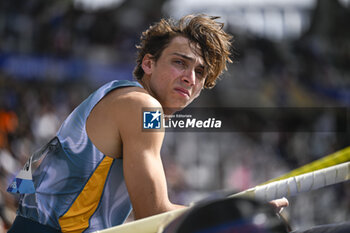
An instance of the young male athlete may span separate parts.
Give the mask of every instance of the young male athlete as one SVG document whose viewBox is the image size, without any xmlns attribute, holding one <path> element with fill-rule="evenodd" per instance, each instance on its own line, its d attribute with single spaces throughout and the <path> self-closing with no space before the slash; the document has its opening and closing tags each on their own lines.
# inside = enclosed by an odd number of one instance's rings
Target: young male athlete
<svg viewBox="0 0 350 233">
<path fill-rule="evenodd" d="M 91 232 L 122 224 L 133 208 L 136 219 L 145 217 L 182 207 L 169 201 L 167 191 L 166 182 L 160 155 L 164 132 L 143 132 L 142 127 L 142 109 L 147 108 L 163 108 L 166 114 L 171 114 L 168 109 L 181 110 L 198 97 L 202 89 L 213 87 L 217 78 L 226 67 L 226 63 L 230 61 L 231 36 L 223 31 L 223 25 L 215 21 L 216 18 L 203 15 L 188 15 L 177 21 L 163 19 L 143 32 L 138 50 L 137 66 L 133 72 L 138 81 L 113 81 L 106 84 L 93 93 L 72 112 L 64 122 L 53 140 L 32 156 L 22 174 L 10 187 L 10 191 L 22 193 L 17 216 L 9 232 L 46 232 Z M 32 174 L 35 190 L 28 191 L 24 186 Z"/>
</svg>

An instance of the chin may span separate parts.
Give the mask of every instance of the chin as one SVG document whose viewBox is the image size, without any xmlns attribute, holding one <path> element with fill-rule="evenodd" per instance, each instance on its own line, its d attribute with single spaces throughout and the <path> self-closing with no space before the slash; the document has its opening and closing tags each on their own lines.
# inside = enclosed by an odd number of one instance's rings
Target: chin
<svg viewBox="0 0 350 233">
<path fill-rule="evenodd" d="M 163 105 L 164 106 L 163 109 L 168 109 L 169 112 L 173 112 L 174 113 L 180 111 L 188 106 L 191 102 L 192 101 L 177 100 L 179 101 L 173 101 L 170 103 Z"/>
<path fill-rule="evenodd" d="M 173 105 L 169 107 L 163 107 L 164 113 L 168 112 L 168 115 L 180 111 L 186 107 L 187 105 L 187 104 L 185 105 L 177 105 L 175 106 Z"/>
</svg>

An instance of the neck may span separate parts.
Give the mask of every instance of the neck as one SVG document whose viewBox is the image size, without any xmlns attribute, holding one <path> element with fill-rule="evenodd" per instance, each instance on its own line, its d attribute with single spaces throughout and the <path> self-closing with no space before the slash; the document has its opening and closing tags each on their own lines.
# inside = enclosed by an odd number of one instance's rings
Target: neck
<svg viewBox="0 0 350 233">
<path fill-rule="evenodd" d="M 138 81 L 142 86 L 149 94 L 155 98 L 155 97 L 152 92 L 149 86 L 148 81 L 147 81 L 145 76 L 143 77 L 141 78 L 143 79 L 138 79 Z"/>
<path fill-rule="evenodd" d="M 161 106 L 162 104 L 163 111 L 165 115 L 172 115 L 176 112 L 182 110 L 180 109 L 175 109 L 177 108 L 163 106 L 163 105 L 159 99 L 157 97 L 152 91 L 149 85 L 149 82 L 147 76 L 143 76 L 141 80 L 140 78 L 138 81 L 147 92 L 150 95 L 160 102 Z"/>
</svg>

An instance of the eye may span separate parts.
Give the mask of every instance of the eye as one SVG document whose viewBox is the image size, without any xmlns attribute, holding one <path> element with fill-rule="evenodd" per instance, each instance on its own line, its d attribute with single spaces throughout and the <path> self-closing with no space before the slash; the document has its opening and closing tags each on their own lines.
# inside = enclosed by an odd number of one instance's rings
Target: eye
<svg viewBox="0 0 350 233">
<path fill-rule="evenodd" d="M 200 78 L 203 78 L 204 76 L 204 70 L 200 69 L 196 69 L 195 71 L 197 76 Z"/>
<path fill-rule="evenodd" d="M 185 65 L 185 63 L 181 60 L 174 60 L 174 63 L 178 65 Z"/>
</svg>

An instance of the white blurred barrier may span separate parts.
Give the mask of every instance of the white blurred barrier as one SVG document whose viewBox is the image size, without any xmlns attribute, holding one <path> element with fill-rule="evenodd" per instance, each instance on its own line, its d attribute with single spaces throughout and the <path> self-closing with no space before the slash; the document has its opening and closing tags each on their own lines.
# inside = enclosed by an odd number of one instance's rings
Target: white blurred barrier
<svg viewBox="0 0 350 233">
<path fill-rule="evenodd" d="M 250 197 L 265 201 L 269 201 L 284 197 L 294 196 L 300 193 L 306 192 L 349 180 L 350 178 L 350 162 L 344 163 L 318 170 L 300 175 L 258 186 L 236 194 L 231 195 L 227 198 L 244 197 Z M 185 212 L 188 208 L 182 209 L 167 212 L 118 226 L 95 232 L 98 233 L 157 233 L 167 224 L 178 216 Z"/>
</svg>

